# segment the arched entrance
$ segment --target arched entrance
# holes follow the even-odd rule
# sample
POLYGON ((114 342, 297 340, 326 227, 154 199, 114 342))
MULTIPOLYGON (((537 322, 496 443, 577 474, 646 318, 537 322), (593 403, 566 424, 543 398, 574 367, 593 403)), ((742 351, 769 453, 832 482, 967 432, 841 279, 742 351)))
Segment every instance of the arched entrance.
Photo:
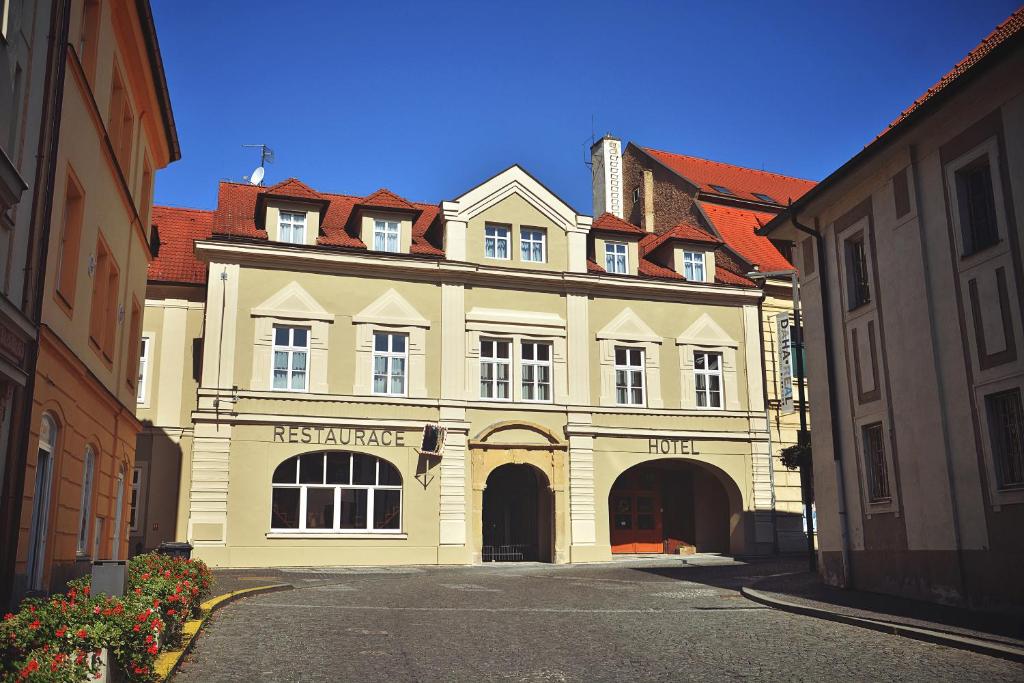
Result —
POLYGON ((483 508, 482 512, 483 530, 482 560, 486 562, 497 561, 551 561, 551 534, 553 515, 553 499, 547 477, 535 467, 525 464, 505 464, 494 469, 488 477, 483 495, 483 508))
POLYGON ((646 462, 630 468, 617 478, 609 493, 609 524, 612 553, 652 553, 735 552, 742 547, 740 524, 741 514, 738 490, 734 484, 721 481, 725 475, 695 462, 677 459, 666 459, 646 462))

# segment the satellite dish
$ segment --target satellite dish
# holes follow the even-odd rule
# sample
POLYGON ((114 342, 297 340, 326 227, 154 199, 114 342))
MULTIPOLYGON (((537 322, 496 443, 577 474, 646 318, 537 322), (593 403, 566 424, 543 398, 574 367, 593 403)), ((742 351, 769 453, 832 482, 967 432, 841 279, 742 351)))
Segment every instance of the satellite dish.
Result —
POLYGON ((262 182, 265 174, 265 170, 262 166, 256 168, 251 175, 249 181, 251 185, 260 185, 262 182))

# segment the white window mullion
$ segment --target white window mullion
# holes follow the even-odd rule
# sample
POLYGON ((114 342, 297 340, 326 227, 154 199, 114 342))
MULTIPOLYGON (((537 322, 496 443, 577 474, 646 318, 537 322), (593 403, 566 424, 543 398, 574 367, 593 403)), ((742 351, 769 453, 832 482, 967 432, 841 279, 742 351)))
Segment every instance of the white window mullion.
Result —
POLYGON ((306 498, 307 488, 305 485, 299 487, 300 492, 299 503, 299 530, 306 531, 306 524, 307 502, 306 498))
POLYGON ((332 529, 336 532, 340 531, 341 505, 341 486, 334 486, 334 512, 332 524, 332 529))
POLYGON ((373 529, 374 512, 375 494, 374 496, 375 487, 365 487, 367 495, 366 531, 369 531, 373 529))

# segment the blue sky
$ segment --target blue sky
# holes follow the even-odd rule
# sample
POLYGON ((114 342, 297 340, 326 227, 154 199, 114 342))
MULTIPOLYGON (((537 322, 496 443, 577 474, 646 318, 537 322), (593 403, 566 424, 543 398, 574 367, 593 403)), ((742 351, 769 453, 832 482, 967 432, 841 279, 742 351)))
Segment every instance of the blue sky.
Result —
POLYGON ((156 203, 212 209, 219 179, 241 180, 258 163, 257 153, 240 145, 266 142, 276 151, 276 161, 267 167, 267 185, 293 175, 321 190, 365 195, 383 185, 412 200, 434 202, 451 198, 515 162, 522 165, 581 212, 590 213, 590 174, 583 161, 591 129, 643 145, 819 180, 846 161, 1018 6, 1014 1, 917 0, 905 2, 647 2, 643 1, 391 2, 308 2, 152 0, 182 151, 182 159, 157 175, 156 203))

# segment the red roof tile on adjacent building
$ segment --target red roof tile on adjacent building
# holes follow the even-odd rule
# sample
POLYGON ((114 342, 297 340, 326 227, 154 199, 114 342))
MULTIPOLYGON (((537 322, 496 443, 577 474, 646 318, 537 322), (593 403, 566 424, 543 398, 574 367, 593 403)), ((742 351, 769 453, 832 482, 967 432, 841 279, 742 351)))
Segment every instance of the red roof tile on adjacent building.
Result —
POLYGON ((764 271, 786 270, 794 268, 767 238, 755 234, 755 230, 766 224, 776 215, 772 213, 747 210, 698 200, 697 204, 721 235, 727 245, 735 251, 740 257, 764 271))
POLYGON ((640 241, 640 251, 641 255, 649 254, 667 242, 674 239, 692 242, 715 244, 722 243, 718 238, 693 225, 682 223, 659 233, 652 234, 640 241))
POLYGON ((603 273, 607 272, 604 268, 599 265, 592 259, 587 259, 587 268, 588 272, 597 273, 603 273))
POLYGON ((1000 24, 935 84, 931 87, 890 123, 886 130, 879 134, 876 139, 895 127, 926 102, 949 85, 979 62, 994 49, 1019 32, 1024 28, 1024 7, 1023 5, 1000 24))
POLYGON ((606 212, 597 217, 592 224, 592 229, 612 232, 644 234, 645 230, 611 214, 606 212))
POLYGON ((640 148, 657 161, 695 184, 702 193, 727 197, 732 196, 747 200, 765 202, 760 198, 755 196, 754 192, 764 194, 772 198, 777 204, 784 205, 791 199, 796 200, 814 186, 815 182, 774 173, 742 167, 704 159, 647 148, 640 148), (713 185, 724 187, 731 191, 732 195, 725 194, 715 189, 713 185))
POLYGON ((214 211, 171 207, 153 206, 151 220, 156 229, 160 242, 158 253, 148 266, 148 280, 156 282, 166 282, 188 284, 202 284, 206 282, 207 264, 197 259, 194 250, 194 241, 211 237, 214 211))

